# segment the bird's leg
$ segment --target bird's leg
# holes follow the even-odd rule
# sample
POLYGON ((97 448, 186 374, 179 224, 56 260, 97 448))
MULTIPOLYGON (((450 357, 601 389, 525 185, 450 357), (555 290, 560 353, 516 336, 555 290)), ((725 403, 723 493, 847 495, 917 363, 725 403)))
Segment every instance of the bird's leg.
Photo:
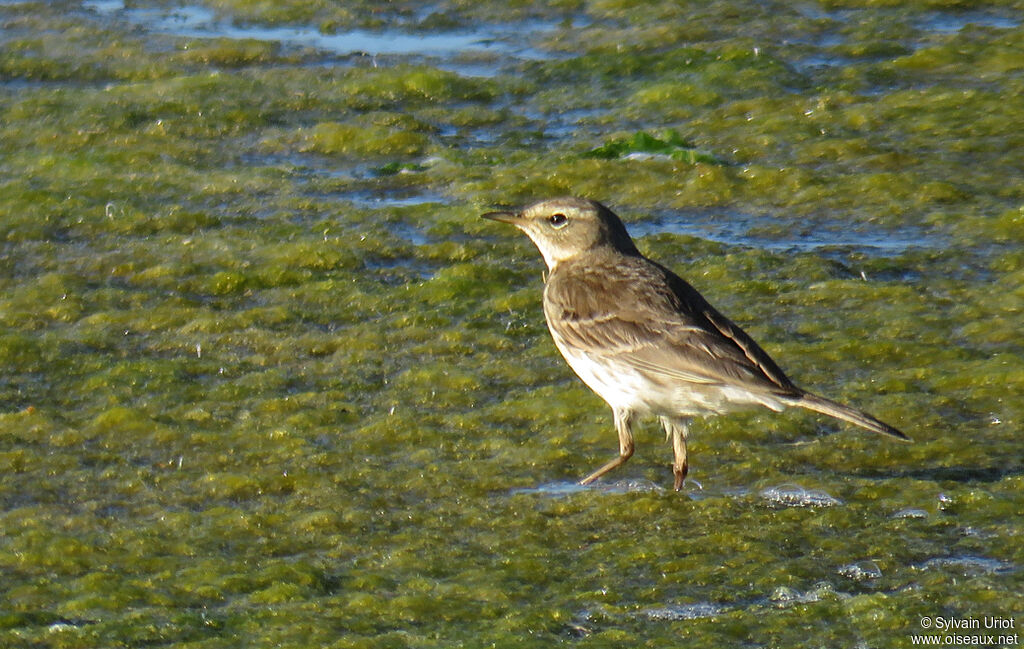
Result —
POLYGON ((672 419, 662 416, 660 419, 668 437, 671 439, 674 455, 673 471, 674 475, 674 489, 677 491, 681 490, 684 481, 688 472, 688 466, 686 442, 689 420, 685 418, 672 419))
POLYGON ((619 436, 620 450, 618 456, 595 471, 581 481, 580 485, 588 485, 610 471, 624 464, 632 455, 634 451, 634 443, 631 428, 633 414, 630 410, 614 409, 615 426, 619 436))

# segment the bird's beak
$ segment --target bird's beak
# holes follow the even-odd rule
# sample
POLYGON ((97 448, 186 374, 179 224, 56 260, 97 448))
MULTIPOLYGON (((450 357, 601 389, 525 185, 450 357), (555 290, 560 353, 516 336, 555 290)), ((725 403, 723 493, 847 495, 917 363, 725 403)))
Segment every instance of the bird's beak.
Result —
POLYGON ((504 211, 496 211, 494 212, 490 212, 480 215, 484 218, 518 226, 522 222, 522 218, 520 214, 516 212, 504 211))

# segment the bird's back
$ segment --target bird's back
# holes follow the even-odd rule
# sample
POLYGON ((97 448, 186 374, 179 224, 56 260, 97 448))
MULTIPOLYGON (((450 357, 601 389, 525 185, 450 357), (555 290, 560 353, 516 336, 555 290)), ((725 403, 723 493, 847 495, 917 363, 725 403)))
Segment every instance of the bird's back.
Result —
POLYGON ((776 396, 795 396, 801 393, 768 355, 741 329, 716 310, 687 282, 663 266, 638 255, 630 255, 603 248, 562 264, 553 270, 545 288, 544 308, 549 327, 560 350, 580 376, 589 383, 577 366, 581 358, 614 363, 634 369, 667 385, 690 384, 704 390, 739 389, 753 392, 753 401, 763 404, 759 394, 771 400, 776 396))

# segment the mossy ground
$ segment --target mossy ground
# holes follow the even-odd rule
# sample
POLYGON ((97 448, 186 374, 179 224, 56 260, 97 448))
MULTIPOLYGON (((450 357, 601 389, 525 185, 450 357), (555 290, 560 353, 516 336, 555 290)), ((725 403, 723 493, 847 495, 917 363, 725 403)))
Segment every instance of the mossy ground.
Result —
POLYGON ((447 62, 417 57, 350 57, 256 40, 205 39, 153 33, 79 3, 0 3, 0 645, 14 647, 168 647, 909 646, 923 616, 1021 618, 1024 394, 1024 63, 1021 2, 828 2, 823 4, 582 2, 387 4, 224 2, 208 3, 224 20, 346 28, 471 29, 487 20, 551 25, 522 37, 548 58, 508 61, 489 78, 461 75, 447 62), (676 269, 761 342, 799 384, 868 409, 917 439, 907 446, 804 413, 751 413, 697 423, 692 444, 694 486, 681 495, 649 487, 671 483, 670 452, 652 424, 639 433, 637 455, 603 489, 566 486, 615 453, 609 410, 570 374, 549 340, 540 310, 541 260, 523 236, 476 217, 491 206, 568 193, 602 199, 644 232, 640 248, 676 269), (746 232, 722 242, 672 230, 688 214, 745 215, 746 232), (764 494, 789 483, 839 499, 830 506, 792 506, 764 494), (863 241, 887 237, 915 245, 873 249, 863 241))

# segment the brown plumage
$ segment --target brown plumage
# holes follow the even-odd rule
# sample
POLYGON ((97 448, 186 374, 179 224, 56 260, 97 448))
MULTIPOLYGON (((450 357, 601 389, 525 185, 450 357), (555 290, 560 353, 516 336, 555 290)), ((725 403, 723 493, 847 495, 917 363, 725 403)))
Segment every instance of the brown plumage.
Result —
POLYGON ((640 255, 620 219, 600 203, 580 198, 562 198, 538 202, 518 212, 493 212, 484 217, 513 224, 529 235, 542 253, 549 271, 544 293, 544 313, 555 344, 579 377, 612 407, 620 440, 620 455, 584 479, 586 485, 625 462, 633 453, 631 423, 637 415, 658 415, 673 444, 675 488, 680 489, 688 469, 685 440, 691 416, 722 414, 744 407, 763 406, 776 410, 796 405, 907 441, 905 434, 864 412, 807 392, 796 386, 750 336, 711 306, 697 290, 667 268, 640 255))

